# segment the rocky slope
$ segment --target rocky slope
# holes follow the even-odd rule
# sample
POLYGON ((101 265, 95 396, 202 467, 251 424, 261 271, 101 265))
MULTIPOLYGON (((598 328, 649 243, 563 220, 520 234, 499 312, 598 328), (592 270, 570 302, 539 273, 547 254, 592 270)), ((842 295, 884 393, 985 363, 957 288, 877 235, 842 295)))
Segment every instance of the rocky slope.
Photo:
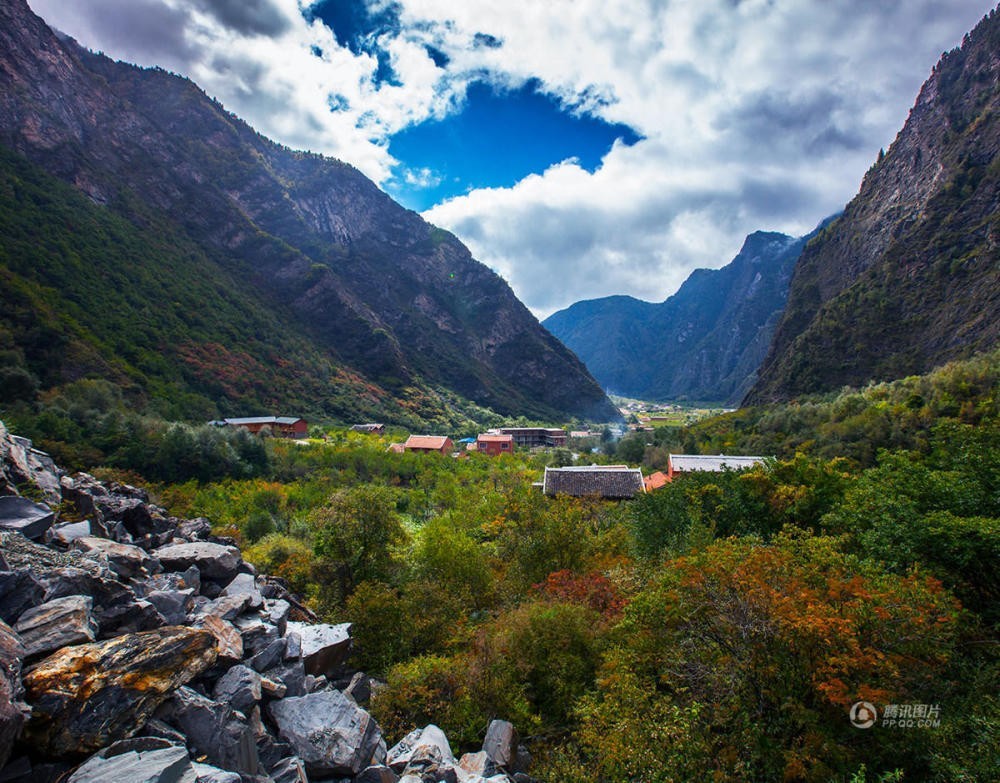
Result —
MULTIPOLYGON (((18 179, 52 175, 88 197, 92 209, 73 203, 69 220, 34 228, 42 238, 55 231, 47 256, 32 257, 28 270, 14 268, 24 249, 8 244, 0 281, 11 296, 43 298, 53 313, 74 305, 92 320, 68 329, 59 318, 41 319, 36 307, 25 306, 22 321, 6 318, 6 331, 16 336, 43 333, 43 353, 29 337, 16 342, 26 368, 39 376, 75 377, 102 363, 155 397, 169 383, 205 402, 221 398, 224 412, 266 405, 266 393, 242 387, 237 376, 277 365, 306 377, 305 387, 331 385, 344 389, 344 397, 401 398, 439 388, 505 413, 557 418, 572 414, 606 420, 617 415, 582 364, 538 324, 501 279, 473 259, 461 242, 398 205, 350 165, 277 146, 222 108, 189 81, 167 73, 110 61, 54 34, 21 0, 0 4, 0 140, 7 168, 22 167, 4 186, 12 210, 25 206, 18 179), (107 296, 86 300, 88 264, 74 258, 75 224, 90 224, 94 209, 126 220, 122 244, 152 245, 152 255, 169 266, 186 298, 160 298, 138 274, 126 304, 140 326, 158 309, 197 326, 181 343, 148 335, 146 343, 114 352, 106 343, 107 296), (251 311, 235 329, 213 310, 221 299, 222 310, 251 311), (280 322, 278 347, 268 344, 268 322, 280 322), (59 341, 86 349, 83 356, 50 348, 59 341)), ((329 395, 313 408, 336 416, 349 402, 329 395)), ((144 275, 150 275, 148 259, 135 259, 144 275)))
POLYGON ((640 399, 673 401, 684 400, 738 402, 753 382, 757 368, 764 357, 785 302, 792 269, 809 236, 797 239, 780 233, 757 232, 748 236, 739 254, 726 266, 717 270, 696 270, 673 296, 657 305, 622 295, 577 303, 545 320, 542 324, 576 353, 603 387, 615 393, 640 399))
POLYGON ((529 759, 510 724, 497 719, 488 729, 482 751, 455 758, 445 735, 433 725, 417 729, 389 749, 376 722, 363 707, 373 681, 345 666, 351 647, 349 624, 323 625, 276 580, 257 573, 230 540, 213 537, 208 521, 171 518, 136 487, 99 481, 85 474, 66 476, 28 442, 10 435, 0 422, 0 778, 7 783, 241 783, 303 783, 335 780, 341 783, 526 782, 529 759), (18 488, 46 503, 16 494, 18 488))
POLYGON ((795 269, 785 313, 747 403, 787 399, 801 393, 821 391, 924 372, 944 362, 990 348, 1000 340, 1000 52, 1000 12, 994 11, 966 36, 962 47, 944 55, 922 88, 907 121, 887 153, 874 164, 842 216, 804 252, 795 269))

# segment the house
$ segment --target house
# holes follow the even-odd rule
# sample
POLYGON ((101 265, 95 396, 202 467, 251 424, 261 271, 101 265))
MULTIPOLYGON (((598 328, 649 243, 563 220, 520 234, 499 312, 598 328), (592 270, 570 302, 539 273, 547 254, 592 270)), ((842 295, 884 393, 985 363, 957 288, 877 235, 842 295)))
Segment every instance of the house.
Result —
POLYGON ((649 492, 661 488, 671 481, 670 477, 661 471, 657 471, 644 478, 645 492, 649 492))
POLYGON ((226 426, 238 427, 246 430, 253 434, 260 434, 266 426, 272 436, 298 439, 307 437, 308 427, 306 420, 298 417, 287 417, 264 416, 260 417, 227 418, 220 421, 226 426))
POLYGON ((381 435, 385 433, 385 425, 381 423, 365 423, 352 425, 351 430, 357 432, 368 434, 381 435))
POLYGON ((547 496, 564 495, 575 497, 597 496, 604 499, 613 500, 631 499, 637 495, 645 492, 644 482, 641 470, 628 468, 627 466, 594 466, 585 467, 546 468, 542 484, 542 492, 547 496))
POLYGON ((488 433, 479 435, 476 441, 477 450, 489 456, 498 456, 504 454, 511 454, 514 450, 514 440, 512 435, 508 434, 495 434, 488 433))
POLYGON ((743 470, 764 462, 765 457, 755 456, 706 455, 692 455, 668 454, 668 479, 672 480, 678 474, 701 471, 708 472, 721 472, 725 470, 743 470))
POLYGON ((387 447, 387 452, 392 453, 396 453, 400 454, 405 453, 405 447, 403 443, 397 443, 392 443, 387 447))
POLYGON ((567 438, 566 430, 554 428, 543 428, 529 427, 527 428, 503 428, 492 431, 488 434, 498 434, 511 435, 515 446, 522 448, 547 447, 560 447, 565 446, 567 438))
POLYGON ((403 445, 405 451, 424 452, 438 452, 442 454, 450 454, 454 449, 454 445, 452 440, 446 436, 416 435, 410 435, 407 440, 403 445))

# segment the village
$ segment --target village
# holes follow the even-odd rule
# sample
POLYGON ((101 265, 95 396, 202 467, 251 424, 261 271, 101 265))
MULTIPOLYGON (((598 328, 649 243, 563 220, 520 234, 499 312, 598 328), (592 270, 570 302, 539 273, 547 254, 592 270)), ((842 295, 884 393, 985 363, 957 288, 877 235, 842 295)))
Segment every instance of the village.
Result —
MULTIPOLYGON (((630 500, 638 495, 658 490, 685 474, 696 472, 722 472, 748 469, 765 461, 763 456, 679 454, 669 453, 667 457, 667 468, 643 475, 642 469, 623 464, 602 464, 545 466, 542 479, 532 484, 546 496, 591 497, 612 501, 630 500)), ((461 459, 477 453, 495 459, 511 455, 518 451, 539 452, 588 444, 590 439, 602 435, 591 431, 541 427, 508 427, 490 429, 476 436, 454 440, 447 435, 411 434, 403 441, 389 443, 388 452, 435 454, 461 459)), ((283 416, 225 418, 211 423, 216 426, 241 428, 253 434, 301 440, 309 436, 308 422, 301 417, 283 416)), ((383 437, 388 430, 384 423, 370 422, 351 425, 351 432, 383 437)), ((642 415, 629 425, 632 431, 652 430, 657 416, 642 415)), ((586 454, 569 449, 570 458, 574 463, 585 459, 586 454)))

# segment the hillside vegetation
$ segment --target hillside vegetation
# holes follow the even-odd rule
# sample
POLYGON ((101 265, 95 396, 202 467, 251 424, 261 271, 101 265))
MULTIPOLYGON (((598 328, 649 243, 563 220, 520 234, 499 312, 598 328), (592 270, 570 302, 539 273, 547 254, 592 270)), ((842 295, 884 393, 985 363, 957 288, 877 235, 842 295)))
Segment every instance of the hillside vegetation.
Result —
MULTIPOLYGON (((531 485, 546 462, 565 459, 556 452, 491 459, 388 453, 385 440, 343 431, 309 445, 268 441, 269 465, 258 477, 162 485, 158 494, 177 514, 207 515, 219 533, 236 536, 259 568, 284 578, 328 619, 355 622, 355 665, 388 680, 370 706, 391 740, 433 721, 459 746, 476 748, 491 717, 511 719, 530 743, 539 780, 853 780, 991 780, 1000 730, 996 557, 1000 557, 1000 424, 997 407, 999 356, 992 354, 917 377, 803 403, 742 411, 694 425, 657 431, 703 450, 742 451, 751 444, 778 457, 748 472, 692 475, 627 504, 542 496, 531 485), (939 724, 862 730, 850 725, 849 708, 860 699, 877 705, 932 704, 939 724)), ((636 452, 630 439, 606 446, 604 459, 637 463, 673 446, 664 441, 636 452)))

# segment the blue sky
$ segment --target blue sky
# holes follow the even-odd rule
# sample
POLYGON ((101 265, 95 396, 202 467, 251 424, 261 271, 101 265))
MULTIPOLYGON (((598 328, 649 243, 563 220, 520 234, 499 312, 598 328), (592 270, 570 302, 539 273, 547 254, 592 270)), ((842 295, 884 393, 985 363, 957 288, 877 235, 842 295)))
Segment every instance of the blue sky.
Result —
POLYGON ((746 234, 761 229, 803 234, 851 199, 880 148, 889 147, 935 62, 996 5, 994 0, 548 0, 197 0, 27 0, 48 23, 114 58, 183 73, 268 137, 286 145, 330 155, 355 165, 398 200, 459 236, 477 258, 501 274, 539 318, 579 300, 622 293, 657 302, 672 293, 695 268, 724 266, 738 251, 746 234))

